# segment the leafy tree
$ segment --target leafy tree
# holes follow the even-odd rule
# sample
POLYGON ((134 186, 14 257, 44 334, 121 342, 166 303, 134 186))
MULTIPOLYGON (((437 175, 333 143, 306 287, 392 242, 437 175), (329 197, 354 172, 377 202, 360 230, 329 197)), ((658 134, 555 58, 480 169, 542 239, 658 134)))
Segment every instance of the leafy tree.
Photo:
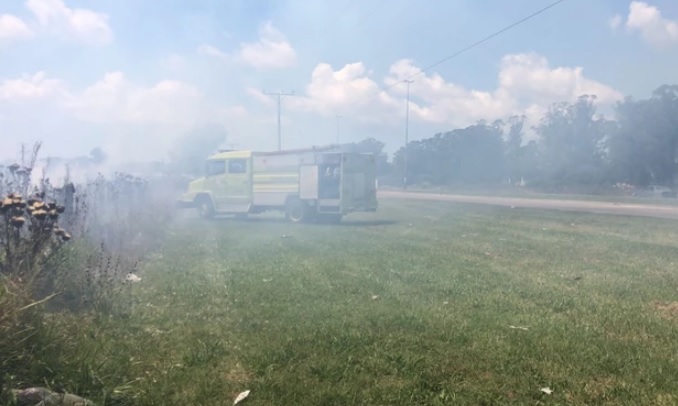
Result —
POLYGON ((539 138, 541 167, 543 171, 543 180, 555 185, 588 185, 601 183, 605 180, 604 155, 604 142, 609 134, 611 127, 610 122, 602 118, 597 118, 594 104, 595 96, 584 95, 580 97, 575 104, 559 103, 552 105, 547 114, 536 129, 539 138))
POLYGON ((198 176, 204 174, 205 159, 211 154, 215 152, 219 146, 225 142, 227 133, 225 128, 221 125, 217 124, 211 124, 196 129, 186 134, 177 141, 170 152, 170 156, 171 166, 175 172, 185 175, 198 176))
POLYGON ((388 160, 388 156, 384 151, 385 145, 384 143, 373 138, 368 138, 357 143, 346 144, 342 147, 346 152, 369 153, 375 154, 377 166, 377 176, 387 176, 391 171, 391 166, 388 160))
POLYGON ((510 117, 506 123, 482 121, 469 127, 436 134, 432 137, 413 141, 396 152, 391 166, 383 152, 384 144, 372 138, 344 146, 348 150, 376 153, 379 157, 380 176, 389 172, 401 181, 407 152, 407 183, 447 185, 495 184, 510 179, 514 183, 523 178, 536 185, 552 190, 570 186, 596 188, 615 182, 626 182, 638 185, 653 183, 673 186, 678 168, 678 85, 664 85, 654 91, 648 100, 634 100, 629 98, 618 104, 616 120, 609 120, 599 116, 594 105, 596 95, 583 95, 574 103, 554 103, 535 130, 539 138, 525 143, 525 116, 510 117), (505 138, 502 130, 507 124, 509 128, 505 138))
POLYGON ((664 85, 654 91, 651 98, 646 100, 634 100, 629 97, 617 105, 617 114, 618 126, 608 142, 611 167, 616 181, 646 186, 651 183, 673 185, 678 167, 678 86, 672 86, 664 85))
MULTIPOLYGON (((406 146, 408 157, 408 183, 455 184, 495 184, 501 182, 505 176, 505 170, 504 147, 502 139, 502 122, 481 122, 475 125, 438 134, 431 138, 412 142, 406 146)), ((395 155, 394 162, 399 173, 403 173, 405 148, 401 148, 395 155)))
POLYGON ((532 140, 525 144, 524 141, 524 132, 525 116, 514 116, 508 119, 509 130, 505 142, 505 156, 507 168, 507 173, 511 183, 515 184, 523 179, 531 179, 538 175, 538 145, 536 141, 532 140))
POLYGON ((98 164, 105 162, 108 157, 106 153, 99 147, 96 147, 90 151, 90 158, 93 163, 98 164))

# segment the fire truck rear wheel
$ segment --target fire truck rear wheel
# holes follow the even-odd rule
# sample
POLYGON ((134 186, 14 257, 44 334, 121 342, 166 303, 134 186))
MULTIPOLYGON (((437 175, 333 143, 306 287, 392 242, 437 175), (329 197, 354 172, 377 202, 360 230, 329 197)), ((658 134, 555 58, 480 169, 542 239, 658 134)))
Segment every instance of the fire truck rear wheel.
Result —
POLYGON ((309 215, 309 209, 307 204, 301 200, 297 198, 292 198, 287 201, 286 207, 286 219, 291 222, 296 223, 300 223, 306 221, 309 215))

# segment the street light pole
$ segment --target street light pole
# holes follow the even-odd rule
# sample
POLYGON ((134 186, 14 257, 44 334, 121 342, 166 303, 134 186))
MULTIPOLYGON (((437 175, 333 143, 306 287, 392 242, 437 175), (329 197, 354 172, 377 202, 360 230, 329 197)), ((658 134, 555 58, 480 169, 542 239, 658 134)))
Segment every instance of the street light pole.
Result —
POLYGON ((405 124, 405 141, 404 158, 403 181, 403 189, 407 189, 408 157, 409 131, 409 115, 410 93, 410 85, 414 82, 411 80, 405 80, 407 87, 406 107, 405 124))
POLYGON ((339 145, 340 141, 340 121, 342 117, 341 115, 337 115, 335 116, 336 118, 336 145, 339 145))
POLYGON ((281 98, 284 96, 294 96, 294 91, 286 93, 281 91, 273 93, 266 92, 262 92, 266 95, 273 96, 277 98, 277 113, 278 147, 278 151, 281 151, 281 98))

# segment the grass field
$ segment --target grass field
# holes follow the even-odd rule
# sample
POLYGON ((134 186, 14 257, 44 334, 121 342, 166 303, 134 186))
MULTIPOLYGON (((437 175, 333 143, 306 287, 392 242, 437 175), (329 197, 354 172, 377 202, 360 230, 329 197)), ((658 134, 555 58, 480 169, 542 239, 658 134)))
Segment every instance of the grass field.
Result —
POLYGON ((662 220, 430 203, 386 201, 377 214, 349 216, 342 225, 288 225, 276 217, 242 221, 223 219, 208 223, 187 218, 174 227, 163 248, 141 273, 142 281, 134 285, 132 311, 125 316, 92 323, 78 334, 72 345, 102 360, 101 365, 84 372, 105 383, 114 404, 165 405, 230 405, 238 391, 252 390, 246 405, 499 405, 504 404, 677 405, 678 399, 678 223, 662 220), (539 391, 544 386, 554 390, 550 396, 539 391))

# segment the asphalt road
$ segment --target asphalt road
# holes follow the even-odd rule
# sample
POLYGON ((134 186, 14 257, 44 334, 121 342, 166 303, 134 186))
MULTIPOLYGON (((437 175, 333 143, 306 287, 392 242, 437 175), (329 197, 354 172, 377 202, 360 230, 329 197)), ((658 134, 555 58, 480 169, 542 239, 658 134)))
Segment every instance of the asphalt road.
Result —
POLYGON ((523 208, 531 208, 606 214, 663 218, 678 220, 678 206, 670 206, 589 201, 528 198, 501 197, 457 195, 396 191, 379 191, 378 195, 379 199, 406 199, 478 204, 523 208))

